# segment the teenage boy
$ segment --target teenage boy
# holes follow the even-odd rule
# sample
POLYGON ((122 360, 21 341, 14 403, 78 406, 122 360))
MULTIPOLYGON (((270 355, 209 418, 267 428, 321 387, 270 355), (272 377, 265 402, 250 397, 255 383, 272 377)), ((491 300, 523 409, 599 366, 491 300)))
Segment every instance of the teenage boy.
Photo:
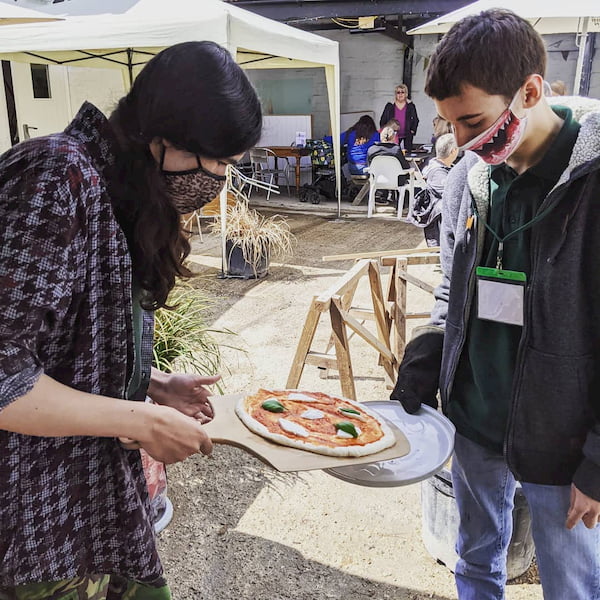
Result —
POLYGON ((419 330, 407 347, 392 398, 400 401, 408 412, 416 412, 422 402, 436 407, 438 383, 444 410, 457 428, 452 474, 460 520, 455 577, 460 600, 504 599, 506 556, 512 530, 512 508, 516 481, 520 482, 529 504, 537 558, 545 600, 588 600, 600 598, 600 421, 600 109, 576 121, 570 108, 549 106, 542 91, 547 56, 542 40, 529 23, 509 11, 491 10, 458 22, 439 43, 430 61, 425 89, 442 117, 452 123, 458 146, 471 151, 450 173, 445 187, 441 239, 443 282, 437 290, 431 324, 419 330))

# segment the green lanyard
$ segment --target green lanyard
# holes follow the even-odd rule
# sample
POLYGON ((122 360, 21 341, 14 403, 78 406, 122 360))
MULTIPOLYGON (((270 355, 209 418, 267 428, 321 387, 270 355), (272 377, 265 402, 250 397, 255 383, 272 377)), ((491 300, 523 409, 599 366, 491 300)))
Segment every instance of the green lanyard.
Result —
MULTIPOLYGON (((503 268, 502 264, 504 243, 518 234, 529 229, 548 215, 556 207, 556 202, 534 216, 531 220, 502 237, 498 235, 496 231, 485 221, 483 221, 484 226, 498 243, 496 266, 497 269, 502 270, 503 268)), ((472 200, 472 207, 476 216, 480 219, 480 216, 473 198, 472 200)), ((490 209, 492 199, 491 182, 490 184, 490 209)))

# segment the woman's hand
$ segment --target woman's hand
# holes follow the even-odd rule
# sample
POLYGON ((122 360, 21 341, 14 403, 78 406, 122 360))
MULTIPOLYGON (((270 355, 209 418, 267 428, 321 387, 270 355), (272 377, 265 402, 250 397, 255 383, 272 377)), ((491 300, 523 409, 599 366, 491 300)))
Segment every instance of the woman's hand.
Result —
POLYGON ((209 456, 212 451, 212 442, 197 419, 183 414, 179 411, 171 407, 156 405, 147 405, 150 410, 147 428, 137 442, 128 438, 120 438, 121 444, 128 449, 142 448, 155 460, 168 464, 179 462, 194 454, 199 453, 209 456))
POLYGON ((212 385, 220 379, 220 375, 210 376, 211 377, 189 374, 174 373, 168 374, 153 368, 148 394, 155 403, 173 408, 186 415, 196 418, 202 423, 206 423, 213 419, 214 413, 208 398, 213 394, 206 386, 212 385))

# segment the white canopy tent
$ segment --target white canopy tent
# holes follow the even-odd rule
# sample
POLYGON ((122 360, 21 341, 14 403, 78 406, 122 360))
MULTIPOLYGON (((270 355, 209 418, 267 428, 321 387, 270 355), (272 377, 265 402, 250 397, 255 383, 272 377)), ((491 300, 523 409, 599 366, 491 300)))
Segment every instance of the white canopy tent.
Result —
POLYGON ((482 11, 494 8, 500 8, 509 9, 529 21, 540 34, 567 33, 576 33, 578 38, 577 42, 579 49, 574 88, 575 92, 580 89, 581 77, 585 52, 587 33, 600 32, 600 0, 569 0, 565 2, 553 2, 546 0, 479 0, 463 7, 406 32, 413 35, 426 34, 442 34, 447 32, 453 24, 465 17, 478 14, 482 11))
MULTIPOLYGON (((339 51, 337 42, 274 21, 217 0, 68 0, 55 4, 42 4, 24 1, 19 4, 25 8, 34 6, 39 11, 64 20, 51 22, 19 24, 3 27, 0 39, 0 59, 36 63, 121 69, 128 85, 147 61, 162 49, 180 42, 199 40, 211 40, 227 48, 243 68, 324 68, 328 92, 331 127, 333 139, 338 193, 338 218, 341 213, 340 110, 339 51)), ((4 0, 0 0, 0 19, 13 7, 4 0)), ((226 203, 224 195, 221 204, 221 218, 225 219, 226 203)))
POLYGON ((53 16, 30 9, 12 4, 3 6, 0 9, 0 25, 12 25, 22 23, 41 22, 41 21, 45 22, 58 20, 58 18, 53 16))

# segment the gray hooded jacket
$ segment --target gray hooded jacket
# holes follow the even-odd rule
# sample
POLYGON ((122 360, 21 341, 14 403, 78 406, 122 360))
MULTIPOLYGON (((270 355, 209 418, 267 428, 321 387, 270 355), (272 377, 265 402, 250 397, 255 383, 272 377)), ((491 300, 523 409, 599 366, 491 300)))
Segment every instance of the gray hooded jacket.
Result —
MULTIPOLYGON (((504 447, 507 463, 518 480, 542 484, 566 485, 572 482, 584 493, 600 501, 600 102, 582 98, 557 98, 561 105, 569 105, 581 126, 568 166, 544 201, 540 210, 553 205, 554 209, 531 230, 531 271, 525 294, 525 318, 513 381, 511 402, 504 447)), ((420 331, 437 331, 445 336, 439 383, 443 407, 447 408, 458 363, 465 339, 474 292, 476 266, 480 263, 489 203, 489 167, 468 151, 463 160, 450 171, 444 194, 441 236, 443 280, 435 293, 436 300, 430 324, 420 331), (474 215, 473 202, 477 207, 478 218, 474 215)))

